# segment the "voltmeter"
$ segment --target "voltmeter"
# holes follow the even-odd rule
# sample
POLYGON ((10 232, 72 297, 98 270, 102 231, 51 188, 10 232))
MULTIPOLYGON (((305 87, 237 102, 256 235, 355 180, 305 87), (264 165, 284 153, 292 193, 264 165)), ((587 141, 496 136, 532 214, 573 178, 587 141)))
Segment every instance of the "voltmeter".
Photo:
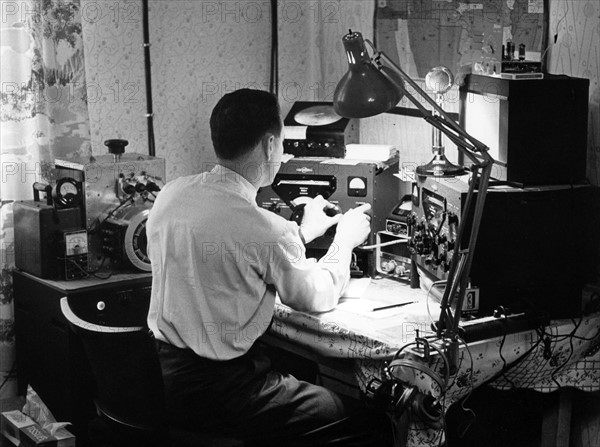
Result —
POLYGON ((82 190, 82 183, 70 177, 63 177, 57 181, 53 189, 53 200, 57 208, 71 208, 76 207, 82 204, 82 199, 83 195, 82 190))

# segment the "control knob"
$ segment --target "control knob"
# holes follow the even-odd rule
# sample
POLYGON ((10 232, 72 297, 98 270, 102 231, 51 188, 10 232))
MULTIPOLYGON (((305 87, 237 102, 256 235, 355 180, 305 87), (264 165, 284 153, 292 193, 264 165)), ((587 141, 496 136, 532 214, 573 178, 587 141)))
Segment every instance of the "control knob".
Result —
POLYGON ((391 260, 387 261, 384 261, 382 264, 382 270, 387 273, 394 273, 395 270, 397 266, 396 265, 395 261, 391 260))
POLYGON ((109 153, 113 154, 114 160, 116 162, 120 161, 121 156, 125 151, 125 147, 130 143, 126 140, 122 139, 109 139, 104 142, 104 145, 108 147, 109 153))
POLYGON ((396 275, 401 276, 405 274, 406 272, 405 266, 401 264, 395 267, 394 272, 396 275))

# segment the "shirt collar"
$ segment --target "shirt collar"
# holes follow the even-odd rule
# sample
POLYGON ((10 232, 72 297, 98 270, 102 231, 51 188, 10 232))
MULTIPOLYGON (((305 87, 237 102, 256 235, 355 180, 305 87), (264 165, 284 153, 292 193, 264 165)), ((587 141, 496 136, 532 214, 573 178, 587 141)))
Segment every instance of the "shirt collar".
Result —
POLYGON ((257 190, 249 181, 240 174, 220 164, 216 164, 210 172, 211 177, 213 177, 215 183, 225 183, 233 185, 236 185, 240 193, 252 203, 256 203, 257 190))

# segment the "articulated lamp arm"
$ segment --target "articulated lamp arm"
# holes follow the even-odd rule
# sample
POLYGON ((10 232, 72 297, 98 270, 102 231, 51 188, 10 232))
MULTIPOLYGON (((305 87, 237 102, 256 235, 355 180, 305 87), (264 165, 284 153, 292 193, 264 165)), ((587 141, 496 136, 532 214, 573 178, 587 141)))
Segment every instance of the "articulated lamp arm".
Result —
MULTIPOLYGON (((433 126, 441 130, 452 142, 458 146, 459 150, 475 164, 481 164, 482 167, 488 164, 493 164, 494 160, 488 153, 489 149, 487 146, 466 132, 466 130, 459 125, 409 76, 392 60, 384 53, 376 50, 373 44, 367 38, 364 42, 370 45, 374 52, 373 60, 378 64, 382 62, 389 67, 409 85, 435 110, 436 114, 431 114, 408 90, 404 89, 404 94, 410 101, 421 113, 423 118, 433 126)), ((391 76, 385 71, 381 71, 392 83, 398 87, 403 88, 403 86, 398 86, 393 76, 391 76)))
MULTIPOLYGON (((441 304, 441 313, 435 328, 437 335, 441 338, 448 339, 453 348, 447 350, 457 352, 460 317, 467 290, 472 262, 484 205, 494 160, 488 153, 488 147, 472 136, 461 126, 457 123, 393 61, 387 55, 378 51, 370 41, 363 41, 362 34, 350 31, 343 39, 349 64, 349 70, 337 86, 334 96, 334 106, 340 115, 353 118, 371 116, 385 112, 395 105, 404 94, 417 109, 425 120, 441 132, 457 146, 458 150, 472 162, 471 170, 472 175, 463 212, 457 234, 447 282, 441 304), (467 226, 465 223, 469 218, 474 207, 468 246, 461 247, 467 226), (429 110, 410 92, 404 88, 404 81, 433 109, 434 113, 429 110), (374 56, 370 58, 364 44, 366 42, 371 46, 374 56), (454 304, 455 312, 451 311, 454 304)), ((455 369, 457 360, 449 356, 451 369, 455 369)))

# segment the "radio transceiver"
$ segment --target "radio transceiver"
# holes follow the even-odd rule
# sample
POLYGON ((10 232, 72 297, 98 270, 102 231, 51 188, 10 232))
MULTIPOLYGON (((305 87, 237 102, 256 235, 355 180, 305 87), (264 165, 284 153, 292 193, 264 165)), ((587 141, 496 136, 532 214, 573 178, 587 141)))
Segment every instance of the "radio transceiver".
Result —
MULTIPOLYGON (((374 244, 379 231, 385 228, 387 214, 397 201, 398 191, 398 181, 394 174, 397 170, 398 161, 393 159, 391 164, 375 162, 359 162, 351 164, 336 163, 334 159, 308 158, 293 158, 282 165, 271 186, 260 189, 257 195, 258 205, 291 220, 295 220, 300 209, 313 198, 320 195, 337 206, 342 213, 365 203, 371 204, 371 231, 366 244, 374 244)), ((353 253, 354 258, 351 268, 353 276, 376 275, 375 259, 371 250, 361 250, 359 246, 353 253)), ((333 239, 332 231, 329 232, 306 245, 307 255, 317 258, 322 257, 329 248, 333 239)))
POLYGON ((343 118, 335 112, 332 103, 322 102, 295 102, 284 121, 285 130, 284 151, 297 157, 327 157, 344 158, 346 151, 346 145, 353 143, 358 143, 359 133, 359 125, 356 119, 343 118))
MULTIPOLYGON (((502 183, 489 185, 470 274, 473 295, 466 298, 474 306, 470 309, 463 309, 463 313, 489 317, 499 305, 509 308, 514 312, 547 312, 551 318, 565 318, 579 315, 582 307, 582 291, 585 284, 595 277, 600 241, 597 229, 600 225, 600 188, 590 185, 557 185, 520 188, 502 183)), ((451 256, 458 247, 454 247, 455 233, 462 219, 468 219, 464 241, 468 241, 470 216, 462 216, 468 187, 462 178, 431 178, 419 178, 414 188, 413 205, 417 220, 413 228, 411 243, 416 266, 420 275, 425 275, 432 281, 447 280, 451 256)))

